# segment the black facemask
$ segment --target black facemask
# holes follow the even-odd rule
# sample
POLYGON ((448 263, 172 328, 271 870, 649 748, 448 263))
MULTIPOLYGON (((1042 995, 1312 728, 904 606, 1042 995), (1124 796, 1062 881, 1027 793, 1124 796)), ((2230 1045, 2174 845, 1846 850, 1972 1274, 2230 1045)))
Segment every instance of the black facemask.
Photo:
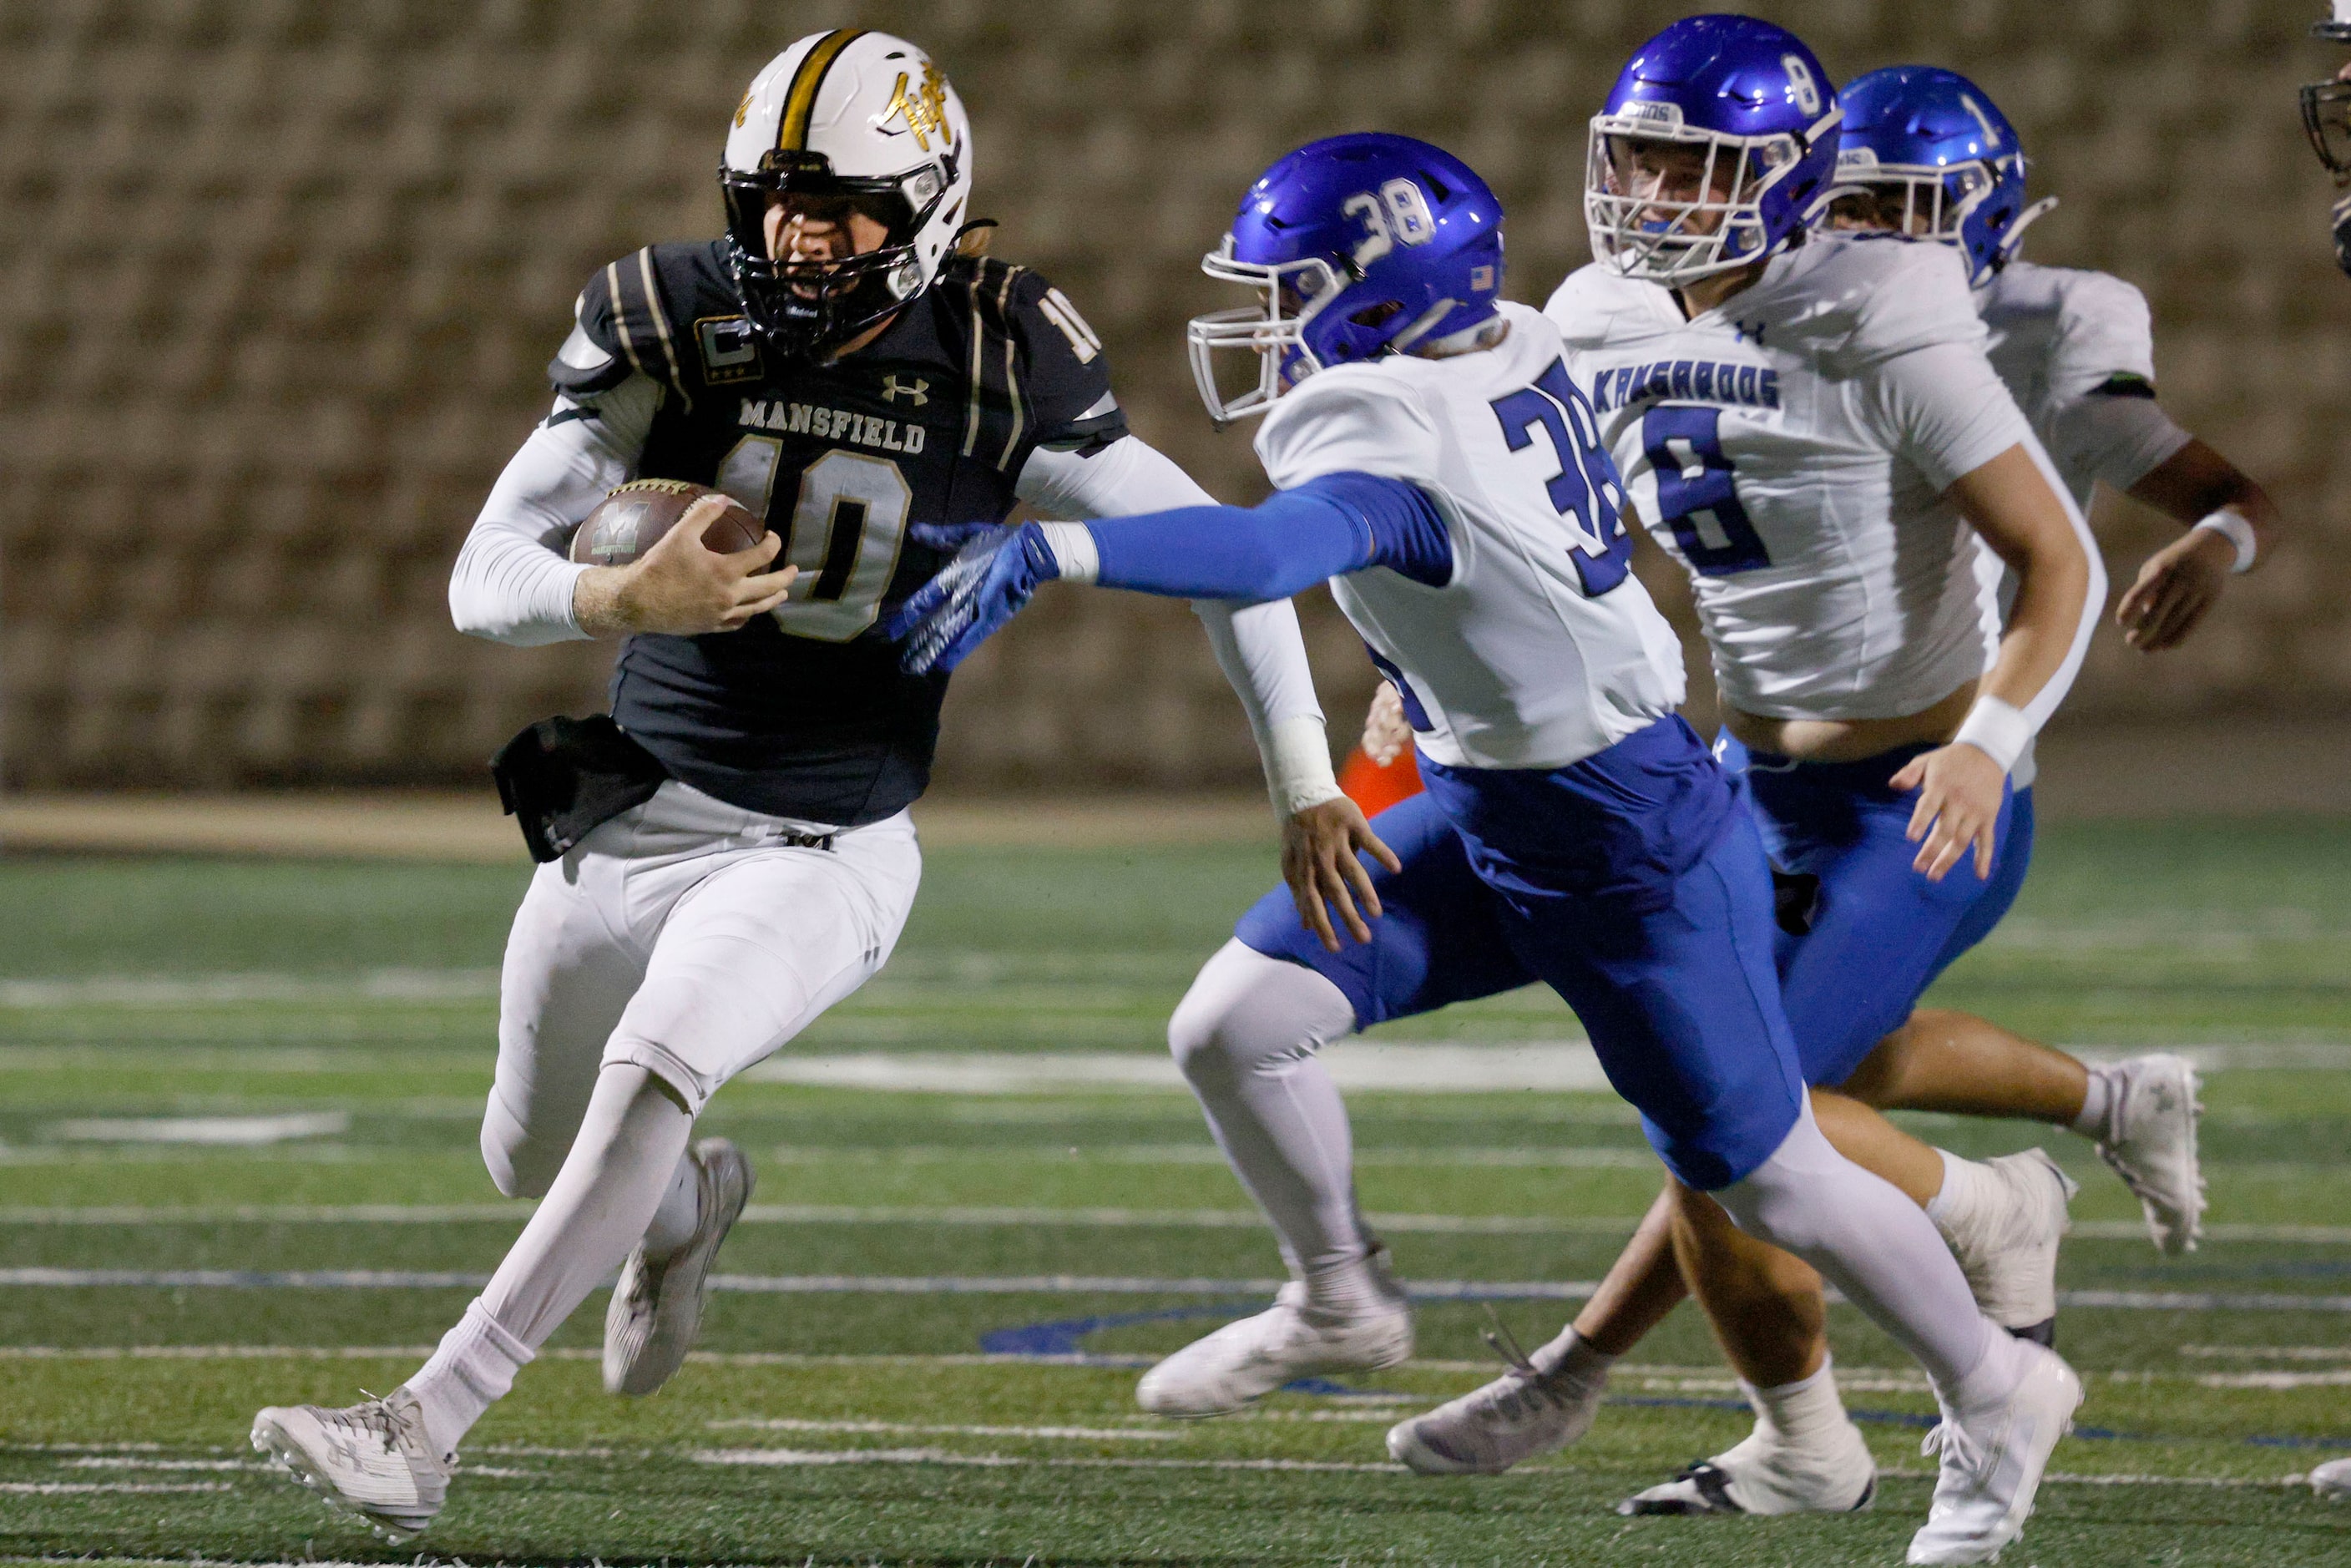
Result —
POLYGON ((747 319, 786 359, 812 360, 852 340, 921 293, 925 279, 914 243, 952 183, 929 167, 889 180, 838 177, 821 154, 773 152, 756 174, 722 167, 720 179, 727 214, 727 260, 747 319), (789 263, 769 258, 765 230, 769 204, 778 195, 801 196, 862 214, 880 223, 887 232, 883 244, 873 251, 824 263, 789 263))

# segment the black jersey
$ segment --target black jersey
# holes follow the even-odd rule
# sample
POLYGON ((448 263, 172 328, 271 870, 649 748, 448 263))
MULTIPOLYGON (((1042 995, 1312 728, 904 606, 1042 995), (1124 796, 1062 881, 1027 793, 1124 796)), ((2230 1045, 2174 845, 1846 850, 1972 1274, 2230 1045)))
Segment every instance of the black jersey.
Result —
POLYGON ((736 632, 693 637, 637 634, 624 643, 611 685, 612 716, 675 777, 739 808, 847 826, 884 819, 921 795, 932 766, 946 676, 904 674, 881 624, 948 559, 906 536, 909 523, 999 523, 1015 505, 1014 481, 1039 445, 1091 449, 1126 434, 1098 339, 1065 298, 1034 272, 992 260, 955 256, 872 344, 830 364, 780 362, 744 317, 718 243, 653 246, 603 268, 580 298, 579 327, 612 359, 587 372, 558 360, 549 371, 559 390, 586 399, 639 372, 660 383, 663 396, 633 476, 703 483, 732 495, 785 538, 778 561, 801 570, 789 602, 736 632))

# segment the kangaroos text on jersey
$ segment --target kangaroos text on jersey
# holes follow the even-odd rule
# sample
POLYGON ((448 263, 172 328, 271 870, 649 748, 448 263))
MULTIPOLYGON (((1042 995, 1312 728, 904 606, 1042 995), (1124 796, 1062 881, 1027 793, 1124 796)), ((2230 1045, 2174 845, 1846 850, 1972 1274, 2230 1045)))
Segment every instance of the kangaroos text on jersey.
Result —
POLYGON ((549 370, 557 389, 586 403, 636 373, 659 382, 663 396, 633 476, 689 480, 727 492, 784 538, 778 562, 801 573, 787 604, 737 632, 695 637, 636 635, 624 644, 611 692, 614 717, 676 778, 742 808, 846 826, 880 821, 914 800, 928 781, 946 677, 904 675, 879 625, 947 559, 906 536, 910 523, 1000 522, 1015 504, 1014 481, 1039 445, 1090 450, 1126 433, 1098 340, 1066 299, 1033 272, 989 259, 953 258, 871 345, 827 364, 781 361, 744 318, 718 243, 658 245, 611 264, 591 279, 578 306, 580 330, 610 358, 586 371, 559 359, 549 370))

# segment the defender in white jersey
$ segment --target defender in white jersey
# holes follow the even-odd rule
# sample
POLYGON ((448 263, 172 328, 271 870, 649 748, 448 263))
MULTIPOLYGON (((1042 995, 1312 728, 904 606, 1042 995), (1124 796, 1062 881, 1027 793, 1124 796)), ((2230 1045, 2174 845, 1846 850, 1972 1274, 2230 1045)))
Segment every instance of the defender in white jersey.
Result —
POLYGON ((2277 510, 2261 486, 2216 451, 2176 425, 2157 403, 2150 320, 2145 298, 2131 284, 2104 273, 2030 264, 2015 255, 2027 225, 2056 204, 2053 196, 2025 205, 2027 165, 2017 132, 1988 93, 1959 73, 1929 66, 1897 66, 1873 71, 1846 86, 1837 197, 1826 218, 1831 228, 1904 234, 1938 241, 1960 254, 1990 337, 1989 354, 2085 514, 2097 483, 2174 517, 2190 531, 2147 560, 2115 615, 2130 644, 2150 653, 2179 644, 2216 601, 2230 573, 2251 570, 2275 535, 2277 510))
MULTIPOLYGON (((1572 1004, 1660 1156, 1755 1235, 1802 1252, 1925 1365, 1948 1415, 1937 1511, 1912 1547, 1918 1561, 1975 1561, 2015 1534, 2080 1384, 2053 1352, 2010 1337, 1975 1308, 1959 1269, 1914 1202, 1830 1146, 1811 1116, 1771 967, 1771 883, 1755 826, 1727 776, 1677 716, 1677 657, 1626 561, 1623 487, 1596 429, 1588 393, 1548 322, 1492 299, 1500 281, 1499 209, 1475 173, 1435 148, 1373 133, 1318 142, 1276 163, 1250 192, 1209 272, 1258 288, 1260 305, 1194 324, 1202 361, 1220 340, 1260 354, 1257 406, 1274 403, 1257 446, 1279 494, 1257 508, 1200 507, 1136 518, 988 531, 907 607, 911 668, 958 660, 1053 576, 1164 593, 1282 597, 1324 578, 1403 693, 1426 741, 1426 792, 1374 822, 1395 852, 1345 915, 1357 946, 1306 941, 1279 894, 1259 904, 1203 971, 1170 1024, 1170 1038, 1227 1153, 1273 1222, 1294 1275, 1271 1309, 1219 1331, 1153 1368, 1137 1391, 1145 1406, 1172 1415, 1217 1415, 1307 1372, 1390 1364, 1410 1353, 1409 1311, 1352 1202, 1345 1113, 1313 1052, 1345 1030, 1542 978, 1572 1004)), ((1924 852, 1958 858, 1970 838, 1956 806, 1924 852)), ((1293 872, 1301 906, 1346 888, 1293 872)), ((1203 393, 1219 416, 1233 413, 1203 364, 1203 393)))
MULTIPOLYGON (((1727 720, 1719 754, 1741 771, 1767 846, 1789 873, 1776 962, 1808 1084, 1839 1085, 1906 1017, 1924 988, 2012 898, 2022 849, 2004 774, 2071 682, 2104 592, 2081 524, 2022 416, 1991 369, 1962 274, 1948 253, 1889 239, 1804 239, 1812 204, 1773 200, 1800 172, 1834 163, 1838 105, 1808 50, 1784 31, 1749 18, 1703 17, 1675 25, 1636 54, 1593 124, 1586 208, 1599 260, 1566 280, 1546 310, 1590 370, 1602 428, 1651 535, 1689 571, 1727 720), (1987 544, 2019 573, 2018 613, 1987 669, 1974 566, 1987 544), (1928 823, 1956 821, 1970 858, 1915 849, 1928 823)), ((1498 1383, 1395 1429, 1391 1450, 1425 1471, 1494 1470, 1574 1437, 1590 1419, 1607 1365, 1682 1295, 1676 1249, 1759 1411, 1756 1437, 1625 1504, 1627 1512, 1857 1508, 1870 1500, 1875 1466, 1834 1398, 1814 1280, 1729 1227, 1718 1206, 1675 1182, 1579 1322, 1498 1383)), ((1973 1280, 1989 1311, 2016 1332, 2046 1339, 2055 1307, 2050 1271, 2070 1183, 2037 1153, 1976 1166, 1902 1137, 1865 1107, 1821 1093, 1814 1101, 1840 1149, 1860 1149, 1936 1217, 1958 1250, 2002 1265, 1973 1280)), ((1913 1561, 1978 1561, 1998 1551, 2018 1524, 1953 1516, 1921 1532, 1913 1561)))
MULTIPOLYGON (((2171 421, 2156 401, 2149 311, 2137 288, 2105 274, 2030 264, 2015 255, 2026 225, 2055 204, 2053 196, 2028 205, 2022 140, 1992 99, 1970 79, 1940 68, 1905 65, 1873 71, 1846 87, 1839 193, 1826 218, 1831 228, 1903 234, 1940 242, 1961 258, 1989 333, 1989 355, 2085 512, 2098 483, 2175 517, 2188 531, 2146 561, 2115 612, 2127 642, 2147 653, 2178 645, 2198 626, 2232 572, 2251 569, 2276 532, 2277 510, 2260 485, 2171 421)), ((2087 1133, 2141 1199, 2158 1245, 2169 1252, 2194 1247, 2203 1201, 2194 1157, 2194 1072, 2183 1060, 2152 1057, 2095 1070, 1965 1014, 1922 1010, 1865 1064, 1861 1092, 1927 1099, 1943 1107, 2041 1120, 2087 1133), (2159 1121, 2158 1099, 2189 1108, 2172 1150, 2155 1148, 2156 1139, 2112 1137, 2136 1104, 2142 1125, 2159 1121)), ((1997 638, 2008 588, 1997 560, 1984 563, 1988 634, 1997 638)), ((2029 750, 2016 769, 2021 805, 2031 776, 2029 750)))

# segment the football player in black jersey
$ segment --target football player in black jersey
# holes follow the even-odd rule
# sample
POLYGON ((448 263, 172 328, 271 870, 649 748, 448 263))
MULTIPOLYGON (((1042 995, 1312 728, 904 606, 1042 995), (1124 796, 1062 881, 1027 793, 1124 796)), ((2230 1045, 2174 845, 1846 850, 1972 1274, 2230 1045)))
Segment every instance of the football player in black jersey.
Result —
MULTIPOLYGON (((798 40, 757 78, 734 115, 721 173, 727 231, 715 241, 653 246, 602 267, 579 298, 575 327, 550 366, 556 404, 499 479, 454 570, 450 601, 460 630, 515 645, 623 635, 607 718, 535 725, 500 755, 500 786, 542 863, 517 916, 503 970, 498 1060, 481 1146, 500 1191, 542 1199, 510 1254, 425 1365, 391 1396, 337 1411, 306 1406, 261 1411, 252 1437, 306 1485, 397 1538, 422 1530, 441 1508, 461 1437, 590 1290, 621 1268, 607 1322, 603 1372, 613 1393, 650 1394, 680 1365, 695 1334, 711 1261, 753 1185, 748 1162, 723 1139, 691 1142, 694 1117, 724 1082, 777 1050, 885 962, 914 896, 920 856, 906 809, 928 781, 946 679, 905 674, 878 623, 948 559, 910 525, 998 524, 1019 500, 1061 518, 1158 510, 1211 499, 1170 462, 1128 434, 1098 338, 1071 301, 1031 271, 969 254, 972 136, 955 90, 922 49, 883 33, 839 29, 798 40), (726 502, 706 497, 632 564, 583 567, 565 559, 571 532, 613 486, 641 477, 691 481, 731 496, 770 526, 758 547, 722 556, 700 542, 726 502)), ((1336 789, 1293 611, 1280 602, 1197 607, 1251 719, 1288 837, 1337 889, 1369 832, 1336 789)))

